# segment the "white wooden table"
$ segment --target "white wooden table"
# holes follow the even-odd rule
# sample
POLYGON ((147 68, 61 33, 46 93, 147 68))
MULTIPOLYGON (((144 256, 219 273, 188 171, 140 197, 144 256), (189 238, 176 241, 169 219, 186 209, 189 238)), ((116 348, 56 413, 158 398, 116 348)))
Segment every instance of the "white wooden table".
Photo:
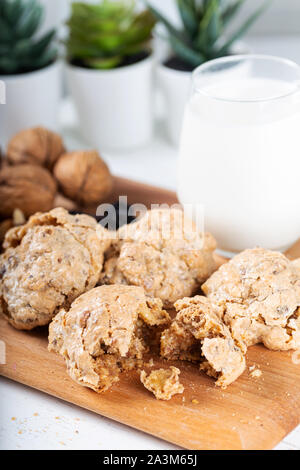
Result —
MULTIPOLYGON (((176 449, 177 447, 94 414, 3 378, 0 378, 0 449, 72 449, 135 450, 139 449, 152 450, 159 450, 176 449)), ((132 152, 104 155, 114 174, 171 189, 176 189, 176 150, 169 145, 165 138, 163 122, 157 122, 155 136, 152 141, 147 147, 132 152)), ((285 56, 300 63, 300 37, 269 38, 248 39, 251 48, 256 52, 285 56)), ((61 122, 61 130, 65 138, 67 146, 70 150, 88 147, 81 139, 74 118, 72 103, 67 101, 62 105, 61 122)), ((300 425, 294 432, 285 438, 283 442, 278 445, 278 449, 300 450, 300 425)))

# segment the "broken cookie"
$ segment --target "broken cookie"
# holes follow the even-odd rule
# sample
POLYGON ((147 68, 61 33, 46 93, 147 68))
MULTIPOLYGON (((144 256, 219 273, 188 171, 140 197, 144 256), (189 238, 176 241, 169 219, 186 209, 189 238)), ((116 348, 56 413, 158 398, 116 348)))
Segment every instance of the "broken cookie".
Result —
POLYGON ((185 296, 193 295, 196 291, 215 269, 215 264, 213 255, 216 245, 214 238, 209 234, 204 234, 199 231, 194 223, 186 217, 180 209, 158 209, 149 211, 136 222, 120 228, 118 232, 118 238, 107 258, 101 280, 102 284, 123 284, 143 287, 147 295, 160 298, 166 308, 171 307, 176 300, 185 296))
POLYGON ((195 362, 200 364, 200 369, 210 376, 217 378, 216 384, 224 388, 233 382, 242 374, 245 369, 245 355, 246 349, 244 344, 234 340, 228 328, 219 317, 216 307, 206 298, 201 296, 197 296, 192 298, 187 298, 180 300, 175 303, 177 314, 170 327, 163 332, 161 338, 161 355, 165 358, 171 360, 185 360, 195 362))
POLYGON ((3 246, 5 250, 0 259, 0 307, 7 320, 16 328, 29 330, 35 327, 48 324, 61 307, 68 307, 76 297, 94 287, 98 280, 103 264, 104 252, 110 246, 109 232, 97 224, 94 218, 86 215, 79 215, 73 216, 63 209, 59 208, 46 213, 38 213, 31 217, 25 225, 11 229, 6 235, 3 246))
POLYGON ((283 254, 259 248, 244 251, 222 266, 207 281, 202 287, 203 291, 214 303, 218 304, 221 317, 230 329, 232 334, 235 339, 249 346, 262 342, 267 348, 274 350, 281 350, 298 349, 300 345, 300 272, 297 262, 291 262, 283 254))
POLYGON ((49 350, 58 353, 65 358, 69 374, 73 380, 100 393, 110 388, 114 382, 118 381, 120 372, 142 366, 142 358, 147 349, 148 330, 169 324, 169 314, 162 309, 162 302, 158 299, 147 298, 142 288, 136 287, 114 285, 97 287, 77 298, 73 303, 68 311, 62 309, 49 326, 49 350))
POLYGON ((179 382, 179 378, 180 370, 173 366, 168 369, 160 369, 152 371, 147 377, 146 371, 141 371, 140 377, 141 381, 147 390, 153 393, 157 399, 166 401, 171 399, 174 395, 183 393, 185 387, 179 382))

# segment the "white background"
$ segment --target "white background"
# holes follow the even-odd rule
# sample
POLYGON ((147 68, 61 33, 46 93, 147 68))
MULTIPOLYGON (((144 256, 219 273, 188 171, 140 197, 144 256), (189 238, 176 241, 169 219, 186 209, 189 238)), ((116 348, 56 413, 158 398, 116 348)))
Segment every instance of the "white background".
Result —
MULTIPOLYGON (((104 449, 108 450, 121 449, 173 449, 177 447, 86 411, 2 378, 0 382, 0 449, 104 449)), ((158 120, 156 127, 156 136, 148 147, 134 152, 104 155, 115 174, 174 189, 176 185, 175 171, 176 151, 166 142, 163 124, 158 120)), ((275 0, 273 6, 255 26, 247 40, 251 49, 256 52, 285 56, 300 63, 300 36, 296 35, 300 30, 300 0, 275 0)), ((62 105, 61 122, 61 130, 66 140, 67 146, 70 150, 87 146, 80 138, 71 101, 66 100, 62 105)), ((49 7, 45 27, 56 24, 59 19, 66 18, 68 0, 42 0, 49 7)), ((300 429, 298 428, 279 445, 280 449, 300 449, 300 429)), ((151 0, 176 19, 172 5, 172 0, 151 0)), ((254 8, 261 0, 249 0, 243 14, 254 8)))

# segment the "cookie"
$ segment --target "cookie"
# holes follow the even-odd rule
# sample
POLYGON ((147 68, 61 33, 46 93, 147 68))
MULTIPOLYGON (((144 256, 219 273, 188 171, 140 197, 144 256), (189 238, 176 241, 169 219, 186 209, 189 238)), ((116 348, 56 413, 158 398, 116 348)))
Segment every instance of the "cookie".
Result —
POLYGON ((69 375, 74 380, 80 384, 90 388, 99 393, 109 389, 119 378, 120 372, 133 369, 142 365, 143 354, 147 351, 148 330, 164 325, 169 323, 169 314, 162 309, 162 302, 158 299, 150 299, 146 297, 142 288, 130 286, 118 286, 100 286, 82 295, 75 300, 68 311, 62 309, 49 326, 49 350, 58 353, 65 358, 69 375))
POLYGON ((213 378, 217 379, 216 384, 224 388, 233 382, 244 372, 246 364, 245 357, 246 348, 244 344, 234 340, 232 337, 229 329, 220 318, 216 307, 206 298, 202 296, 195 296, 197 297, 183 299, 176 302, 175 306, 177 314, 170 327, 162 333, 161 342, 161 355, 165 358, 171 360, 185 360, 194 362, 199 364, 200 369, 213 378))
POLYGON ((73 216, 63 209, 59 208, 43 214, 38 213, 31 217, 25 225, 10 230, 7 234, 3 245, 5 250, 0 259, 0 304, 2 311, 7 319, 15 328, 29 330, 35 327, 48 324, 56 313, 63 307, 68 307, 76 297, 93 288, 96 284, 103 266, 104 251, 110 246, 109 232, 97 224, 93 218, 85 215, 79 215, 73 216))
POLYGON ((206 282, 202 287, 205 294, 220 307, 221 316, 235 338, 249 346, 262 342, 268 349, 279 350, 300 349, 300 276, 299 261, 291 262, 283 254, 259 248, 243 251, 229 262, 220 267, 206 282))
POLYGON ((148 376, 145 371, 141 371, 140 379, 146 389, 153 393, 157 399, 167 401, 171 399, 174 395, 183 393, 184 387, 179 381, 180 370, 173 366, 168 369, 160 369, 152 371, 148 376))
POLYGON ((142 287, 149 296, 160 298, 163 302, 165 308, 171 307, 175 301, 185 296, 193 295, 215 269, 215 264, 213 255, 216 245, 214 238, 209 234, 204 234, 199 232, 193 222, 187 219, 182 211, 178 209, 160 209, 149 211, 135 223, 122 227, 118 232, 118 239, 114 244, 106 262, 100 282, 104 284, 117 284, 134 285, 142 287))

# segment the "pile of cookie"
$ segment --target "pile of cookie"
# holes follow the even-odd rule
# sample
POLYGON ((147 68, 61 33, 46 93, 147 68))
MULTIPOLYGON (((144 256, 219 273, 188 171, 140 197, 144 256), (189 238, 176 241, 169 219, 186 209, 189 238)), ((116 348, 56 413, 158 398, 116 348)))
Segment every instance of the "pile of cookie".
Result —
POLYGON ((46 213, 35 214, 22 226, 13 228, 6 234, 3 253, 0 259, 0 301, 2 313, 15 328, 29 330, 49 323, 49 350, 58 353, 65 359, 69 375, 77 382, 98 392, 106 391, 116 382, 123 371, 139 369, 142 383, 160 399, 170 399, 174 394, 184 392, 179 380, 180 369, 176 368, 153 370, 149 375, 143 370, 146 353, 156 351, 167 360, 190 361, 199 365, 199 369, 215 379, 217 385, 224 388, 237 379, 245 370, 247 349, 260 342, 272 350, 300 349, 300 261, 290 261, 283 254, 258 248, 244 251, 218 269, 214 259, 216 243, 212 235, 200 233, 192 221, 187 221, 181 209, 160 209, 148 211, 135 222, 112 233, 98 224, 95 219, 87 215, 71 215, 61 207, 46 213), (177 227, 184 227, 184 232, 179 233, 177 227))

